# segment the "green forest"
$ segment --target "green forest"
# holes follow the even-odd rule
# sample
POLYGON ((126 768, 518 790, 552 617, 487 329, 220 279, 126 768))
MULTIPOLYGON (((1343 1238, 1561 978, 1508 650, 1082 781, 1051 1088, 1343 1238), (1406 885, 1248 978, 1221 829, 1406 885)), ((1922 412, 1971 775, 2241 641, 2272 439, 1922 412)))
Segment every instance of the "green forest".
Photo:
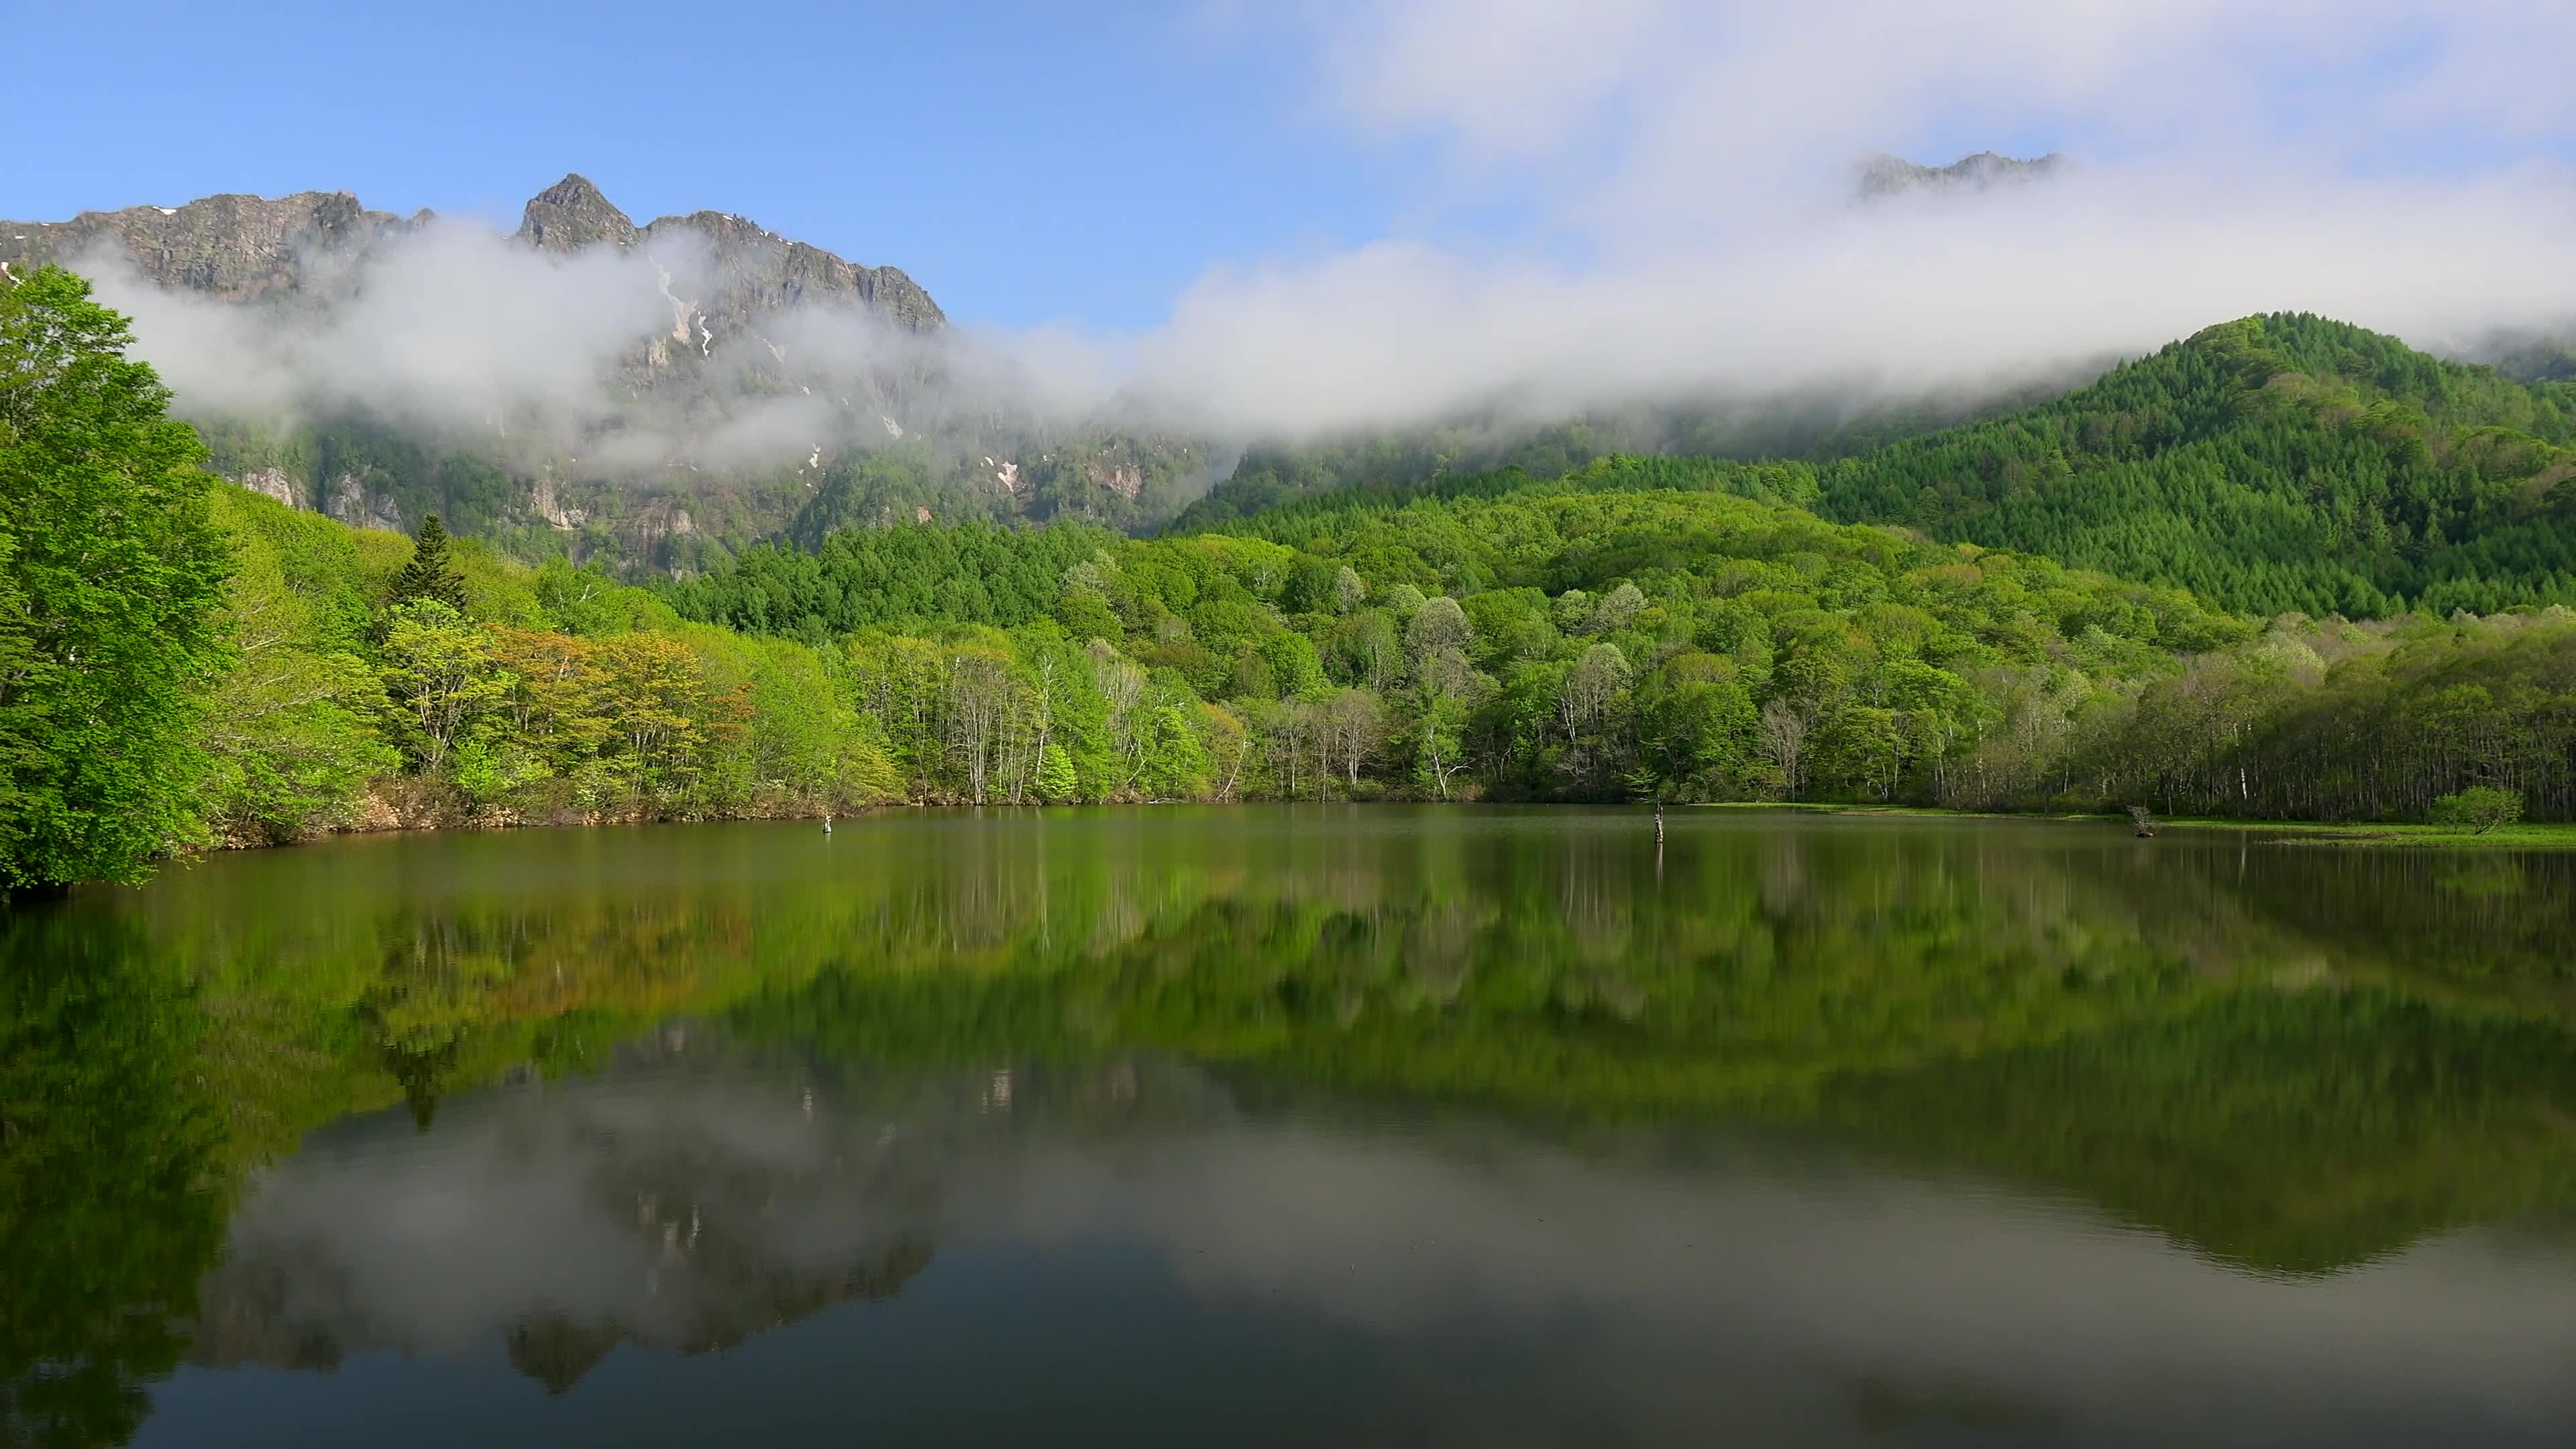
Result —
POLYGON ((1090 532, 918 527, 839 535, 815 553, 769 548, 665 592, 682 616, 834 648, 914 798, 1006 800, 1101 798, 1801 799, 1925 803, 1984 809, 2151 807, 2168 812, 2274 818, 2420 819, 2470 789, 2510 793, 2537 819, 2568 819, 2576 715, 2576 615, 2559 605, 2445 619, 2247 618, 2211 609, 2183 590, 2129 584, 2037 557, 1815 517, 1804 469, 1622 456, 1543 483, 1514 472, 1312 497, 1212 531, 1136 541, 1090 532))
POLYGON ((2576 600, 2576 488, 2576 385, 2512 380, 2487 368, 2442 362, 2388 337, 2310 316, 2276 315, 2217 325, 2040 408, 1905 441, 1818 469, 1821 511, 1839 518, 1901 524, 1938 536, 2045 553, 2064 562, 2191 589, 2219 606, 2265 615, 2291 611, 2376 618, 2413 609, 2443 615, 2576 600))
POLYGON ((290 841, 337 829, 835 814, 881 804, 1290 799, 1831 801, 2339 820, 2576 818, 2576 614, 2569 613, 2568 390, 2431 360, 2374 335, 2306 318, 2255 319, 2202 333, 2053 404, 1822 465, 1611 455, 1543 480, 1516 468, 1304 493, 1257 512, 1132 539, 1095 526, 911 522, 869 504, 650 589, 557 558, 531 567, 488 540, 351 528, 215 479, 150 368, 124 358, 125 325, 70 274, 48 270, 0 295, 0 619, 0 860, 13 887, 137 877, 174 850, 290 841))

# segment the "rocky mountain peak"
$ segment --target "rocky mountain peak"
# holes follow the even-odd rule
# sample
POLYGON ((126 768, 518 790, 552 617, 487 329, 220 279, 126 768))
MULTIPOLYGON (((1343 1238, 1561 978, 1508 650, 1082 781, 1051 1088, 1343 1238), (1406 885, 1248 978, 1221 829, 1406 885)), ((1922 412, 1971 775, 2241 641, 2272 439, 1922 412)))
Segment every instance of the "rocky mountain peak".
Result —
POLYGON ((605 241, 629 246, 637 235, 637 227, 627 215, 611 203, 594 183, 578 173, 571 173, 527 202, 517 238, 548 251, 574 251, 605 241))
MULTIPOLYGON (((0 267, 22 274, 48 262, 88 264, 104 249, 122 250, 143 276, 157 285, 243 302, 272 293, 326 292, 356 275, 353 265, 386 239, 418 230, 434 219, 426 209, 409 218, 363 208, 353 193, 303 192, 276 199, 230 194, 205 197, 178 207, 140 206, 52 223, 0 221, 0 267)), ((527 201, 515 239, 542 252, 565 254, 604 244, 641 248, 658 236, 689 235, 715 264, 709 290, 679 304, 738 329, 760 316, 811 302, 840 302, 873 312, 894 326, 921 333, 945 326, 944 313, 923 289, 897 268, 852 264, 832 252, 781 237, 735 214, 704 211, 638 225, 586 177, 572 172, 527 201)))
POLYGON ((2028 159, 2007 157, 1991 151, 1981 151, 1941 167, 1924 166, 1884 152, 1867 152, 1855 166, 1856 189, 1862 198, 1879 198, 1924 189, 1983 189, 2000 184, 2016 184, 2048 179, 2066 169, 2066 157, 2054 152, 2028 159))

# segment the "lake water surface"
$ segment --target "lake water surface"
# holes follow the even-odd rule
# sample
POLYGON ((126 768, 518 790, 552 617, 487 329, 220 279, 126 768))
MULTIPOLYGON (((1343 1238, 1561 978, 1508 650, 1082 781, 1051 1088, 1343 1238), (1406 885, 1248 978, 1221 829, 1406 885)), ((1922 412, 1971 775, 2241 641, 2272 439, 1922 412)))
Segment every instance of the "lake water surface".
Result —
POLYGON ((2570 1444, 2576 1425, 2576 858, 2303 847, 2100 825, 1676 810, 1661 848, 1642 811, 1278 807, 894 815, 840 822, 383 837, 224 857, 0 922, 0 1440, 58 1445, 1583 1444, 1587 1445, 2570 1444))

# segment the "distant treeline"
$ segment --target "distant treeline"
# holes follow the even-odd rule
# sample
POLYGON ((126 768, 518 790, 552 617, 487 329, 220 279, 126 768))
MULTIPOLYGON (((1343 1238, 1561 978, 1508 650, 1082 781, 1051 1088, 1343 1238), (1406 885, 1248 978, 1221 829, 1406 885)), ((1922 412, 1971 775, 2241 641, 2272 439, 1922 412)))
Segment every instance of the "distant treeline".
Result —
POLYGON ((2478 785, 2518 792, 2536 817, 2567 818, 2576 721, 2576 619, 2562 609, 2361 624, 2288 616, 2268 626, 2210 610, 2180 591, 2134 586, 2029 557, 1823 521, 1796 509, 1803 468, 1614 458, 1542 484, 1513 471, 1306 498, 1214 532, 1137 543, 1095 534, 919 527, 840 536, 817 555, 769 549, 669 592, 683 615, 841 648, 913 795, 930 798, 1049 798, 1037 775, 1049 745, 1063 745, 1081 796, 1122 795, 1906 800, 1991 808, 2150 805, 2163 810, 2321 818, 2418 818, 2439 798, 2478 785), (1113 719, 1108 745, 1056 723, 1071 697, 1076 720, 1113 719))

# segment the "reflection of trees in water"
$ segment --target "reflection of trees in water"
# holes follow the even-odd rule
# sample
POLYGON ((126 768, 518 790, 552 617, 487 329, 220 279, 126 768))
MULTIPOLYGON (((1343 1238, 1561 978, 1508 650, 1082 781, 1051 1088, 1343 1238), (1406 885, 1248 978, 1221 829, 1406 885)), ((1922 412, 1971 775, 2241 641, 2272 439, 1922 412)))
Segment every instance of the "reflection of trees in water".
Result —
MULTIPOLYGON (((624 1069, 614 1045, 676 1016, 714 1017, 743 1051, 778 1043, 756 1072, 811 1083, 843 1167, 784 1166, 673 1124, 599 1121, 586 1149, 527 1138, 524 1161, 576 1162, 594 1230, 664 1276, 652 1301, 522 1302, 483 1328, 528 1375, 560 1391, 620 1344, 710 1350, 838 1303, 896 1294, 927 1262, 941 1222, 936 1172, 967 1133, 1154 1131, 1232 1109, 1157 1081, 1138 1051, 1216 1064, 1270 1092, 1466 1101, 1528 1132, 1539 1118, 1754 1117, 2073 1193, 2230 1262, 2273 1271, 2330 1271, 2444 1230, 2576 1203, 2576 1077, 2565 1009, 2576 861, 2356 852, 2039 829, 1808 824, 1719 829, 1678 816, 1658 879, 1650 831, 1610 824, 1394 828, 1321 811, 1273 839, 1232 825, 1064 840, 988 834, 950 851, 901 835, 834 856, 830 875, 603 876, 576 890, 315 894, 302 935, 266 923, 254 942, 226 915, 106 906, 11 920, 0 1160, 0 1372, 13 1434, 113 1443, 140 1422, 144 1385, 179 1360, 193 1314, 199 1361, 315 1366, 406 1341, 332 1258, 261 1249, 215 1270, 226 1179, 338 1112, 405 1102, 442 1152, 522 1095, 577 1096, 568 1068, 624 1069), (843 1222, 857 1203, 874 1226, 812 1252, 753 1229, 762 1207, 843 1222), (207 1014, 149 965, 193 966, 207 1014), (244 1126, 227 1145, 207 1123, 216 1106, 244 1126), (516 1070, 528 1092, 475 1091, 516 1070)), ((1888 1419, 1982 1420, 1995 1406, 1945 1403, 1936 1387, 1886 1396, 1888 1419)), ((694 1032, 630 1049, 684 1077, 701 1048, 694 1032)), ((804 1101, 782 1086, 776 1116, 803 1123, 804 1101)))
POLYGON ((426 1133, 433 1123, 439 1098, 445 1093, 447 1080, 457 1065, 460 1045, 452 1039, 430 1047, 413 1047, 391 1037, 381 1048, 385 1069, 400 1088, 417 1130, 426 1133))
POLYGON ((737 1024, 866 1054, 912 1038, 971 1045, 979 1022, 1010 1032, 1039 1020, 1055 1045, 1142 1044, 1338 1089, 1468 1098, 1550 1113, 1730 1112, 1842 1123, 1894 1148, 2065 1187, 2238 1261, 2270 1267, 2329 1267, 2449 1226, 2576 1199, 2576 1145, 2546 1124, 2576 1116, 2576 1078, 2546 1065, 2571 1054, 2563 1017, 2514 1018, 2512 991, 2459 992, 2483 976, 2484 906, 2443 910, 2450 937, 2396 961, 2373 936, 2392 884, 2381 872, 2312 865, 2314 855, 2042 835, 1949 830, 1749 834, 1674 852, 1660 894, 1639 879, 1651 856, 1600 842, 1578 852, 1502 849, 1474 863, 1474 892, 1453 896, 1382 861, 1379 896, 1360 909, 1314 902, 1291 875, 1160 918, 1126 946, 1070 961, 1030 958, 1000 978, 886 992, 859 976, 742 1009, 737 1024), (2469 1191, 2441 1163, 2445 1141, 2482 1163, 2469 1191), (1029 980, 1045 987, 1000 1009, 1029 980))
POLYGON ((2248 852, 2241 892, 2286 925, 2393 966, 2460 982, 2515 980, 2534 987, 2576 982, 2576 859, 2566 854, 2459 853, 2397 848, 2370 850, 2280 846, 2248 852))
POLYGON ((1422 1004, 1446 1005, 1456 1001, 1465 987, 1472 967, 1475 944, 1488 919, 1486 909, 1459 899, 1433 901, 1405 921, 1398 956, 1408 981, 1422 1004))
POLYGON ((354 928, 337 902, 324 962, 272 957, 268 981, 329 980, 416 1111, 444 1089, 548 1052, 559 1066, 672 1012, 741 1009, 786 1031, 797 1018, 837 1039, 861 1002, 882 1001, 919 1034, 873 1033, 869 1048, 928 1060, 953 1051, 1095 1049, 1130 1040, 1229 1057, 1380 1057, 1399 1069, 1388 1085, 1588 1108, 1806 1092, 1826 1073, 1933 1061, 2184 1009, 2202 992, 2256 979, 2435 978, 2492 985, 2491 942, 2540 941, 2524 911, 2563 921, 2570 895, 2564 865, 2512 875, 2509 892, 2452 890, 2397 853, 2302 851, 2064 829, 1767 822, 1760 828, 1682 828, 1657 875, 1650 833, 1613 817, 1282 811, 1278 830, 1106 822, 1087 836, 1024 820, 845 834, 829 877, 780 886, 749 870, 624 886, 611 877, 545 895, 421 897, 354 928), (376 967, 352 977, 346 945, 369 933, 376 967), (1438 1037, 1428 1052, 1407 1053, 1405 1033, 1438 1037))
POLYGON ((56 906, 0 917, 0 1441, 48 1446, 109 1445, 130 1439, 149 1409, 145 1386, 174 1368, 187 1341, 177 1325, 193 1311, 197 1280, 219 1253, 229 1184, 221 1176, 217 1118, 200 1095, 194 1006, 183 982, 153 960, 137 932, 56 906))
POLYGON ((1818 1111, 1853 1134, 1931 1163, 1970 1165, 2076 1189, 2092 1201, 2235 1263, 2271 1271, 2326 1272, 2399 1249, 2434 1231, 2576 1205, 2576 1053, 2562 1027, 2484 1011, 2457 1012, 2378 990, 2317 989, 2228 992, 2178 1016, 1886 1074, 1854 1074, 1826 1085, 1818 1111))
MULTIPOLYGON (((2104 828, 1676 816, 1661 868, 1643 815, 1296 809, 1279 812, 909 819, 842 831, 813 865, 804 836, 669 832, 581 837, 598 870, 547 890, 510 891, 504 865, 450 887, 421 872, 296 893, 283 863, 267 896, 226 899, 200 871, 144 898, 155 949, 194 965, 218 1019, 217 1075, 245 1140, 273 1152, 336 1112, 408 1102, 424 1124, 440 1097, 531 1066, 547 1077, 593 1064, 655 1022, 692 1013, 852 1063, 988 1063, 1036 1056, 1087 1063, 1147 1048, 1325 1087, 1584 1116, 1730 1112, 1911 1122, 1894 1105, 1960 1093, 1974 1143, 1911 1127, 1926 1151, 2064 1185, 2251 1261, 2299 1260, 2218 1210, 2122 1177, 2244 1157, 2282 1165, 2267 1183, 2193 1186, 2278 1218, 2291 1185, 2338 1193, 2369 1163, 2411 1180, 2433 1170, 2406 1145, 2447 1122, 2475 1142, 2495 1111, 2520 1123, 2569 1099, 2559 1080, 2452 1051, 2501 1011, 2547 1041, 2561 1039, 2576 861, 2266 846, 2178 831, 2147 842, 2104 828), (2329 1039, 2336 992, 2364 985, 2419 1004, 2424 1028, 2389 1039, 2366 1086, 2251 1051, 2216 1025, 2232 1000, 2273 1001, 2329 1039), (2192 1104, 2225 1097, 2257 1074, 2280 1083, 2279 1114, 2319 1122, 2308 1155, 2255 1149, 2271 1128, 2192 1104), (2440 1074, 2400 1067, 2439 1059, 2507 1095, 2509 1112, 2440 1074), (2057 1084, 2060 1059, 2096 1062, 2117 1080, 2057 1084), (751 854, 691 868, 702 841, 751 854), (2050 1144, 2097 1140, 2101 1161, 2050 1144), (2418 1127, 2379 1132, 2372 1111, 2418 1127), (278 1060, 330 1066, 262 1073, 278 1060), (2023 1094, 2060 1104, 2049 1120, 2023 1094)), ((2380 1222, 2452 1223, 2494 1206, 2408 1187, 2380 1222)), ((472 842, 471 850, 544 859, 545 837, 472 842)), ((334 869, 376 868, 355 848, 311 856, 334 869)))

